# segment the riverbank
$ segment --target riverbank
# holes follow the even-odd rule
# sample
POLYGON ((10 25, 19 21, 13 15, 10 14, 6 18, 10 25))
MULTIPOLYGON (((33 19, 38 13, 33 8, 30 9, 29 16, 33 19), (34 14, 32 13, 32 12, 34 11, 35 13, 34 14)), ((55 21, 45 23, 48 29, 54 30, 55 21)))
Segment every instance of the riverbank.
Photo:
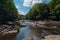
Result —
MULTIPOLYGON (((33 21, 33 22, 27 22, 26 25, 28 24, 28 25, 30 25, 31 28, 32 28, 32 30, 34 30, 36 32, 37 31, 38 32, 39 31, 40 32, 40 30, 45 30, 45 31, 43 31, 43 35, 45 35, 46 34, 46 36, 43 37, 47 37, 47 38, 45 38, 44 40, 53 40, 54 39, 54 36, 56 40, 58 39, 59 40, 60 38, 59 36, 60 36, 60 21, 33 21), (45 31, 48 31, 48 32, 45 32, 45 31), (50 36, 48 39, 48 36, 50 36), (48 33, 50 33, 50 35, 48 33), (52 36, 50 36, 51 34, 52 36), (56 37, 56 36, 58 36, 56 37), (38 31, 37 30, 38 30, 38 31), (57 35, 56 35, 57 34, 57 35), (48 36, 47 35, 48 35, 48 36), (58 35, 59 35, 59 36, 58 35), (50 38, 51 37, 51 38, 50 38)), ((26 40, 31 38, 24 38, 23 40, 26 40)), ((38 40, 38 39, 37 40, 38 40)))
MULTIPOLYGON (((60 40, 60 35, 47 35, 49 36, 44 36, 46 37, 42 40, 60 40)), ((29 36, 28 38, 24 38, 23 40, 31 40, 31 38, 29 36)))
POLYGON ((60 40, 60 35, 49 35, 44 37, 46 38, 43 40, 60 40))
MULTIPOLYGON (((60 29, 59 30, 55 30, 58 29, 60 27, 60 21, 33 21, 33 22, 24 22, 24 24, 26 24, 26 25, 32 25, 31 27, 33 28, 36 28, 36 29, 34 29, 35 32, 37 31, 36 29, 42 29, 51 32, 55 34, 56 33, 56 34, 60 34, 60 31, 59 31, 60 29), (37 25, 39 25, 37 26, 37 25), (44 27, 43 26, 44 26, 44 27), (46 26, 46 27, 45 26, 46 26), (48 30, 47 30, 48 29, 48 30), (36 31, 35 30, 36 30, 36 31), (53 32, 54 31, 54 32, 53 32)), ((3 27, 4 30, 3 31, 4 32, 3 35, 0 36, 0 40, 15 40, 15 38, 17 34, 17 30, 9 30, 9 29, 12 29, 9 26, 5 27, 5 28, 3 27), (5 29, 7 29, 6 31, 5 29), (5 30, 5 32, 4 31, 5 30)), ((47 40, 48 39, 51 40, 48 37, 44 39, 47 40)), ((58 35, 55 36, 60 37, 58 35)), ((53 34, 52 36, 54 36, 53 34)), ((52 37, 51 39, 53 39, 52 37)), ((18 26, 15 26, 18 27, 18 26)), ((1 29, 1 28, 0 28, 1 29)), ((23 31, 24 31, 24 30, 23 31)), ((45 33, 44 33, 45 34, 45 33)), ((20 37, 19 37, 20 38, 20 37)))
POLYGON ((17 30, 14 30, 6 32, 2 35, 0 35, 0 40, 15 40, 17 34, 17 30))

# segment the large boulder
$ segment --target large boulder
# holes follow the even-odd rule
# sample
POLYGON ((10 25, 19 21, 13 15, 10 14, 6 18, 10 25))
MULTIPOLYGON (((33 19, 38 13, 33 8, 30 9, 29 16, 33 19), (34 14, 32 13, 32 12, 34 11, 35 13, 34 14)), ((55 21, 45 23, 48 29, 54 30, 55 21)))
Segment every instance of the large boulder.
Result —
POLYGON ((15 38, 17 34, 17 30, 15 30, 7 32, 2 35, 0 35, 0 40, 15 40, 15 38))

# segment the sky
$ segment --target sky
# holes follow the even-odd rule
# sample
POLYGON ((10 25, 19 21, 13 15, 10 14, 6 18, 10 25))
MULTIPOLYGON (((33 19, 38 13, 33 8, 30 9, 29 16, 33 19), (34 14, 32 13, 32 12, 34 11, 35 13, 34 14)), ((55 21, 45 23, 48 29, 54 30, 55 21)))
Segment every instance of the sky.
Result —
POLYGON ((44 1, 49 2, 51 0, 14 0, 14 3, 17 9, 19 14, 26 15, 35 3, 42 3, 44 1))

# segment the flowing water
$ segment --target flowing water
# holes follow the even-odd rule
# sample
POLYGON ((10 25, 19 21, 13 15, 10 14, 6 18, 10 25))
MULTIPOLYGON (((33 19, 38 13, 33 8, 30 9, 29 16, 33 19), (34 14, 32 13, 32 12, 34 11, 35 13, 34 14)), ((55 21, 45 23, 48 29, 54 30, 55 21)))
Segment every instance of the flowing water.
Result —
POLYGON ((28 38, 29 37, 34 40, 42 40, 43 39, 45 35, 52 34, 47 31, 43 30, 42 31, 40 34, 42 34, 40 36, 36 36, 34 33, 34 31, 33 33, 29 26, 27 26, 22 28, 21 28, 18 34, 17 35, 16 40, 22 40, 24 38, 28 38))
POLYGON ((16 36, 16 40, 21 40, 25 38, 31 38, 31 40, 33 39, 33 40, 43 40, 44 39, 44 36, 51 34, 50 32, 43 29, 43 30, 38 30, 39 33, 36 32, 37 30, 35 30, 33 31, 33 30, 31 30, 30 26, 22 27, 22 28, 20 28, 19 33, 17 34, 17 36, 16 36), (39 36, 35 35, 38 34, 39 36), (35 34, 35 32, 37 33, 35 34), (39 34, 40 34, 40 35, 39 34))

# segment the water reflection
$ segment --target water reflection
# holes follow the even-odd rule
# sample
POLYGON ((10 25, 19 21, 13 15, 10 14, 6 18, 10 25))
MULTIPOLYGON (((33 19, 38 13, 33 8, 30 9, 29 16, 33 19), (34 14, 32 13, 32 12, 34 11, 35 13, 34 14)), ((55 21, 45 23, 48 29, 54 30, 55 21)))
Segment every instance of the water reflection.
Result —
POLYGON ((44 36, 51 34, 49 31, 46 31, 46 30, 38 30, 38 31, 35 29, 35 30, 32 29, 32 31, 29 26, 23 27, 20 30, 19 33, 17 34, 16 40, 22 40, 23 38, 27 38, 30 37, 31 39, 33 39, 33 40, 42 40, 44 38, 44 36), (40 34, 40 36, 36 36, 36 34, 38 34, 39 35, 40 34), (35 34, 35 32, 37 33, 35 34), (37 31, 37 32, 36 31, 37 31), (39 32, 38 31, 39 31, 39 32), (38 32, 38 33, 37 32, 38 32))
POLYGON ((21 28, 18 34, 17 35, 16 40, 22 40, 23 38, 31 36, 31 34, 29 26, 28 26, 21 28))

